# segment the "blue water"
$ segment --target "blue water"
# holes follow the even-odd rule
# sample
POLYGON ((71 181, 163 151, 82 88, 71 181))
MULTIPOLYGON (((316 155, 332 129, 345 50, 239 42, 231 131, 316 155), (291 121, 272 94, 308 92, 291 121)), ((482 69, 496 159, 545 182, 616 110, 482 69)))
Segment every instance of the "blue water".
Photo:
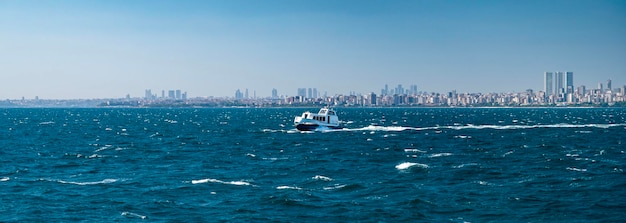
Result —
POLYGON ((337 108, 345 129, 299 132, 292 126, 293 117, 308 109, 300 108, 151 109, 101 108, 97 109, 2 109, 0 115, 0 222, 61 221, 113 222, 225 221, 246 222, 485 222, 619 222, 626 219, 626 108, 337 108))

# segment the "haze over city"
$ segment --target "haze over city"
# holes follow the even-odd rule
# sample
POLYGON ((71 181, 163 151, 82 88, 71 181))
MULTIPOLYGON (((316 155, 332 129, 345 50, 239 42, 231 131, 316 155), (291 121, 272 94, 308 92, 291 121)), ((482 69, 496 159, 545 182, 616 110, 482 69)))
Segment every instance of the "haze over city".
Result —
POLYGON ((0 99, 35 98, 115 98, 129 95, 142 97, 145 89, 184 89, 192 97, 205 96, 232 97, 237 89, 254 91, 260 97, 270 96, 273 89, 278 89, 279 94, 295 95, 298 88, 315 88, 330 95, 352 92, 378 92, 383 85, 416 84, 420 91, 447 92, 520 92, 528 89, 543 90, 544 71, 570 71, 575 73, 575 86, 585 85, 590 89, 609 79, 619 87, 626 83, 626 1, 304 1, 8 1, 0 1, 0 99))

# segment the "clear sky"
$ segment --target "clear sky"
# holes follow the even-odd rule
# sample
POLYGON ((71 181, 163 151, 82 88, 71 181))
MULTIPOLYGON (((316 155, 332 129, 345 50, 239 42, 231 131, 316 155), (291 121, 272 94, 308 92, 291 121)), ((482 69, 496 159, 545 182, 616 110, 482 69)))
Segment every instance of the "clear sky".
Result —
POLYGON ((436 0, 388 1, 347 0, 275 1, 203 0, 197 1, 119 0, 89 1, 37 0, 0 0, 0 100, 38 97, 46 99, 87 98, 118 98, 127 95, 142 97, 146 88, 154 93, 170 89, 186 90, 190 96, 234 96, 235 90, 248 88, 251 95, 255 90, 258 96, 269 96, 273 87, 282 95, 295 95, 300 87, 315 87, 322 93, 335 94, 380 92, 385 83, 391 86, 416 84, 420 90, 431 92, 519 92, 527 89, 542 90, 544 71, 573 71, 575 84, 593 88, 611 78, 615 87, 626 85, 626 1, 582 0, 524 0, 458 1, 436 0))

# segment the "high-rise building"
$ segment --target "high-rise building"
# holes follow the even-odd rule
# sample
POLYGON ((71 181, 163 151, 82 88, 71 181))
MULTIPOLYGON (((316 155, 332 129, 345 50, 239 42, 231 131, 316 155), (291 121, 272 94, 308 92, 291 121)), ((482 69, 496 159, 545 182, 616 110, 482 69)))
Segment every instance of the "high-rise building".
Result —
POLYGON ((566 93, 570 93, 570 94, 574 92, 573 76, 573 72, 566 72, 566 93))
POLYGON ((145 99, 147 100, 151 100, 152 98, 152 96, 151 89, 146 89, 145 92, 145 99))
POLYGON ((612 89, 612 82, 609 78, 609 80, 607 80, 607 84, 606 87, 608 91, 611 91, 612 89))
POLYGON ((298 91, 297 96, 301 97, 302 98, 306 97, 306 88, 298 88, 298 91))
POLYGON ((307 93, 308 97, 309 98, 313 98, 313 95, 312 88, 308 88, 308 95, 307 93))
POLYGON ((243 94, 240 89, 237 89, 235 93, 235 99, 239 99, 238 100, 243 98, 243 94))
POLYGON ((414 95, 415 95, 419 92, 418 91, 417 85, 411 85, 410 88, 409 94, 414 95))
POLYGON ((377 97, 375 93, 373 92, 371 92, 369 96, 370 101, 370 105, 374 105, 373 106, 377 105, 376 97, 377 97))
POLYGON ((175 99, 175 95, 176 97, 175 92, 174 90, 169 90, 168 93, 168 98, 173 99, 175 99))
POLYGON ((578 87, 578 91, 577 94, 580 95, 585 95, 586 93, 586 86, 584 85, 582 85, 578 87))
POLYGON ((554 87, 554 81, 553 77, 554 77, 552 72, 545 72, 544 75, 544 89, 546 97, 548 97, 554 94, 555 94, 554 87))
POLYGON ((564 81, 564 77, 563 72, 558 71, 556 72, 555 73, 555 88, 556 94, 560 94, 565 92, 564 86, 563 85, 564 81))
POLYGON ((398 85, 395 91, 395 94, 401 95, 404 94, 404 90, 401 84, 398 84, 398 85))
POLYGON ((278 98, 278 96, 277 89, 273 88, 275 89, 272 89, 272 98, 274 99, 278 98))
POLYGON ((249 93, 247 87, 245 90, 245 98, 248 99, 249 97, 249 93))
POLYGON ((175 94, 176 98, 177 99, 182 99, 182 94, 181 90, 176 90, 176 96, 175 94))

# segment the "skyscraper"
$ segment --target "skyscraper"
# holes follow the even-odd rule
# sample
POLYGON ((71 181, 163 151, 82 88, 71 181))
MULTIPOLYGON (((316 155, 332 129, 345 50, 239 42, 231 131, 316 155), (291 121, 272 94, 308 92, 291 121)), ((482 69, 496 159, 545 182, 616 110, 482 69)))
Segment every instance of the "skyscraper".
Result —
POLYGON ((414 95, 416 95, 418 93, 418 89, 417 85, 411 85, 410 88, 409 94, 414 95))
POLYGON ((607 91, 611 91, 612 89, 612 82, 609 78, 609 80, 607 80, 607 86, 606 84, 607 91))
POLYGON ((372 91, 369 95, 370 103, 370 105, 374 105, 373 106, 377 105, 377 101, 376 100, 377 95, 373 92, 372 91))
POLYGON ((546 97, 547 97, 554 94, 555 93, 553 87, 554 89, 553 73, 551 72, 545 72, 544 75, 544 89, 546 97))
POLYGON ((298 88, 298 91, 297 96, 300 96, 302 98, 306 97, 306 88, 298 88))
POLYGON ((151 89, 146 89, 145 92, 145 99, 150 100, 152 99, 152 96, 151 89))
POLYGON ((235 93, 235 99, 239 99, 238 100, 243 98, 243 94, 240 89, 237 89, 235 93))
POLYGON ((566 72, 566 93, 573 93, 574 91, 573 76, 573 72, 566 72))
POLYGON ((401 84, 398 84, 398 85, 395 90, 395 94, 402 95, 400 94, 404 94, 404 89, 401 84))
POLYGON ((556 72, 555 73, 555 88, 556 94, 564 93, 565 91, 563 84, 564 82, 564 77, 563 72, 558 71, 556 72))
POLYGON ((273 88, 275 89, 272 89, 272 98, 274 98, 274 99, 278 98, 278 96, 277 89, 273 88))

